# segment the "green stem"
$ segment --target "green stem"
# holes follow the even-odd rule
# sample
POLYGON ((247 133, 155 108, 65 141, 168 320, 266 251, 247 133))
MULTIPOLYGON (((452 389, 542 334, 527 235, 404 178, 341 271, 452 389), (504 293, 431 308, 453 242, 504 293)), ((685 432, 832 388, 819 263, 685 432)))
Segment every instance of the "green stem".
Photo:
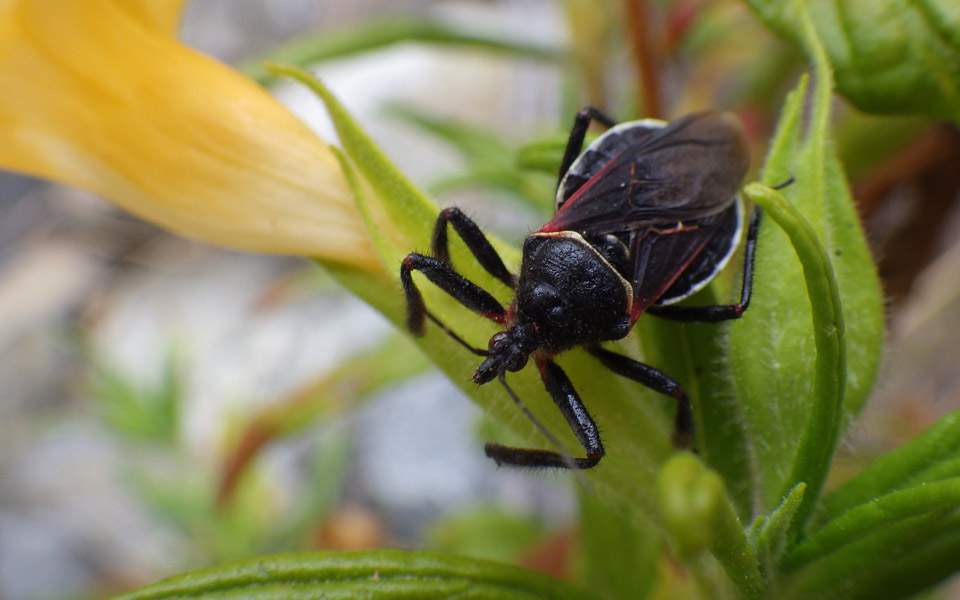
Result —
POLYGON ((753 548, 747 541, 744 531, 730 502, 726 501, 721 504, 720 513, 715 532, 716 538, 711 548, 711 552, 737 587, 742 597, 748 599, 761 598, 765 587, 764 579, 760 571, 757 557, 753 548))
POLYGON ((782 493, 785 497, 798 482, 806 483, 806 491, 794 521, 793 535, 798 535, 811 515, 822 490, 839 436, 846 376, 846 354, 843 316, 839 292, 830 260, 816 233, 806 220, 782 195, 770 188, 755 183, 747 186, 744 191, 745 195, 766 211, 788 236, 802 265, 808 295, 811 301, 814 338, 817 354, 815 368, 814 390, 810 415, 795 458, 791 474, 782 493))

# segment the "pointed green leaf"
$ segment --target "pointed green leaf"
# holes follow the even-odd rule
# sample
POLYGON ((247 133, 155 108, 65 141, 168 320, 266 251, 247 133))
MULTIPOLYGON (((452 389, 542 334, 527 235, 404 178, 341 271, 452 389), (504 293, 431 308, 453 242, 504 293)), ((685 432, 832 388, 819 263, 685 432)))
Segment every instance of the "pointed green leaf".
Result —
POLYGON ((846 366, 845 327, 839 292, 830 261, 813 228, 780 194, 759 184, 751 184, 744 190, 747 197, 760 205, 788 236, 802 266, 805 287, 811 304, 814 345, 816 352, 812 375, 811 400, 807 422, 799 439, 790 475, 786 480, 792 487, 801 482, 806 484, 806 494, 797 515, 801 525, 810 513, 826 479, 831 459, 840 434, 846 366))
POLYGON ((492 562, 433 553, 392 550, 375 550, 354 552, 323 552, 271 556, 245 560, 178 576, 118 597, 116 600, 229 599, 322 598, 330 600, 374 597, 384 600, 475 599, 500 598, 504 600, 583 599, 587 596, 561 582, 541 573, 492 562))
POLYGON ((760 564, 761 569, 768 579, 773 578, 781 558, 788 545, 789 540, 793 538, 790 529, 794 522, 795 516, 801 504, 806 486, 802 483, 798 483, 783 500, 779 506, 767 516, 758 520, 756 530, 749 533, 748 537, 752 539, 760 564))
POLYGON ((812 562, 784 578, 776 596, 780 600, 805 600, 811 598, 830 600, 895 600, 913 598, 914 594, 942 580, 957 571, 957 558, 960 554, 960 516, 954 511, 936 511, 901 520, 894 520, 831 553, 819 556, 812 562))
POLYGON ((844 512, 881 496, 917 483, 934 481, 948 477, 960 475, 960 411, 955 411, 941 419, 926 431, 903 446, 877 459, 855 477, 825 497, 817 517, 820 522, 832 520, 844 512))
POLYGON ((932 512, 947 512, 960 506, 960 478, 952 478, 890 493, 869 502, 854 507, 807 535, 800 544, 791 549, 783 565, 787 571, 797 569, 814 560, 819 560, 842 547, 865 537, 871 533, 896 522, 932 512))

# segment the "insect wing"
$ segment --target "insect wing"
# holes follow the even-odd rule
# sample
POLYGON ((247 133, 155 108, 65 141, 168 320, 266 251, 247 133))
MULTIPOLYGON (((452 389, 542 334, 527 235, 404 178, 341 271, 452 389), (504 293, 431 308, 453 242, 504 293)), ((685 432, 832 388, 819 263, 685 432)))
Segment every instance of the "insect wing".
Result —
POLYGON ((581 151, 562 176, 557 188, 554 212, 559 212, 560 208, 588 181, 620 154, 643 144, 646 138, 667 126, 668 122, 651 119, 621 123, 610 128, 581 151))
POLYGON ((729 113, 701 112, 678 119, 661 129, 645 135, 605 164, 570 197, 550 221, 537 232, 575 231, 588 234, 623 232, 712 216, 728 208, 735 197, 748 167, 748 147, 738 120, 729 113))
POLYGON ((649 228, 636 233, 632 242, 631 255, 633 267, 634 300, 631 317, 634 321, 651 305, 672 303, 690 295, 705 285, 725 264, 735 249, 739 235, 740 212, 738 203, 722 213, 666 229, 649 228))
MULTIPOLYGON (((735 252, 741 237, 743 222, 743 201, 738 197, 736 203, 719 216, 719 221, 709 225, 713 233, 706 245, 684 269, 681 274, 673 283, 657 300, 654 304, 663 305, 675 303, 695 293, 712 280, 714 276, 724 268, 735 252)), ((699 227, 708 227, 703 222, 699 227)))

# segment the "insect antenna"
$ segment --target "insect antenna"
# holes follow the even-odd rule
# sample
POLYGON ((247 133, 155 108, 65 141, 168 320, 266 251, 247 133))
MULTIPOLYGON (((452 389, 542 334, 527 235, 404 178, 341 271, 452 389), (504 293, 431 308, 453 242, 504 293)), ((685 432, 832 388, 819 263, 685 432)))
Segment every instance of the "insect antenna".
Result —
POLYGON ((429 319, 449 336, 465 348, 477 356, 488 357, 491 352, 473 346, 467 342, 457 334, 428 310, 423 311, 429 319))

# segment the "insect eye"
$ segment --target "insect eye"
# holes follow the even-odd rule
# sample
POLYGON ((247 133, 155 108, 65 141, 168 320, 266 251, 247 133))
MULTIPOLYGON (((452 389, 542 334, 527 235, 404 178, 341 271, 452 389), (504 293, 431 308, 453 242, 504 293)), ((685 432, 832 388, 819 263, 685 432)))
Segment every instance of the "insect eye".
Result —
POLYGON ((507 367, 508 371, 515 372, 519 371, 525 367, 528 361, 528 354, 518 353, 513 359, 507 367))
POLYGON ((498 332, 491 337, 488 343, 488 350, 494 351, 495 347, 502 344, 509 335, 505 332, 498 332))

